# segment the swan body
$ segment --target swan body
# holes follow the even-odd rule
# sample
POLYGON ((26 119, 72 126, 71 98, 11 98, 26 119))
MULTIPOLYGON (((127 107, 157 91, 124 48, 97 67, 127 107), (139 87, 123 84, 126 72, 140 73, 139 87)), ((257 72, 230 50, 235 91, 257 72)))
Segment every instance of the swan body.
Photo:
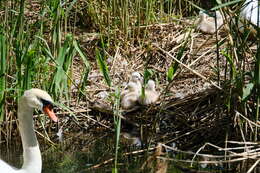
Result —
POLYGON ((126 90, 122 92, 121 97, 121 105, 123 109, 129 109, 133 108, 136 104, 139 96, 140 94, 139 90, 139 86, 135 83, 130 81, 127 86, 127 89, 126 90))
POLYGON ((216 32, 220 27, 222 24, 223 26, 223 18, 220 12, 218 11, 216 11, 216 17, 217 23, 217 27, 215 27, 215 19, 214 17, 210 17, 210 16, 203 12, 201 12, 200 11, 199 16, 200 20, 199 18, 197 29, 205 33, 212 34, 216 32))
POLYGON ((17 169, 9 165, 4 161, 0 160, 0 172, 3 173, 41 173, 42 167, 42 163, 41 154, 35 132, 34 133, 33 115, 34 109, 40 109, 50 117, 53 121, 57 122, 58 120, 52 109, 52 105, 53 101, 48 93, 42 90, 34 88, 29 90, 25 91, 23 96, 20 99, 18 105, 18 113, 19 129, 22 141, 23 151, 23 164, 21 169, 17 169))
POLYGON ((149 105, 155 103, 159 98, 159 93, 156 91, 155 86, 155 82, 153 80, 149 80, 147 84, 147 86, 145 90, 145 94, 144 96, 140 95, 138 99, 138 102, 143 105, 149 105))
POLYGON ((243 6, 242 10, 240 14, 241 16, 249 21, 253 24, 259 27, 260 23, 260 15, 258 15, 258 8, 259 8, 258 4, 258 0, 246 0, 243 6))

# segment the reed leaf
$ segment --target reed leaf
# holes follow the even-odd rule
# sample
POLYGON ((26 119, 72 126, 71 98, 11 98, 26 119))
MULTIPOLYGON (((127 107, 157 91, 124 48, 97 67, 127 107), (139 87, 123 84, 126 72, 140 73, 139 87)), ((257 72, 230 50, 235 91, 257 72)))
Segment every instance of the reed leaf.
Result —
MULTIPOLYGON (((179 66, 179 63, 178 62, 174 62, 169 68, 167 72, 167 78, 170 83, 174 78, 176 73, 179 66)), ((188 34, 188 36, 184 42, 183 42, 181 47, 180 48, 177 53, 176 57, 179 61, 181 59, 184 53, 187 48, 188 43, 190 39, 191 29, 188 34)))
POLYGON ((84 64, 84 70, 81 77, 79 89, 80 91, 78 97, 78 102, 80 99, 84 94, 81 92, 84 91, 85 86, 87 86, 87 81, 89 73, 91 69, 91 67, 87 59, 87 57, 82 51, 80 47, 76 41, 74 39, 73 43, 74 47, 80 56, 84 64))
POLYGON ((167 72, 167 78, 168 82, 171 82, 173 80, 174 76, 174 70, 173 66, 170 66, 167 72))
POLYGON ((7 57, 8 47, 7 43, 6 38, 4 35, 0 35, 0 124, 2 120, 3 122, 4 116, 4 109, 5 97, 6 83, 6 79, 7 61, 7 57))
MULTIPOLYGON (((73 46, 72 36, 71 35, 67 35, 65 42, 64 40, 64 45, 61 46, 59 50, 57 58, 55 61, 56 65, 56 69, 53 75, 53 79, 51 83, 51 89, 55 94, 56 98, 60 96, 65 93, 66 93, 66 97, 70 96, 68 94, 69 85, 68 87, 68 73, 70 69, 70 67, 72 63, 72 59, 75 55, 75 50, 73 46)), ((50 55, 50 51, 48 51, 48 54, 50 55)), ((53 56, 49 56, 51 57, 53 57, 53 56)))
POLYGON ((113 109, 114 117, 115 133, 116 136, 115 141, 116 139, 115 144, 115 154, 114 169, 113 167, 112 172, 117 173, 118 171, 117 167, 118 161, 118 157, 119 143, 120 139, 121 125, 121 119, 120 102, 120 89, 117 87, 114 94, 114 102, 113 109))
POLYGON ((101 73, 102 71, 103 77, 104 77, 106 82, 109 87, 111 87, 112 82, 109 75, 108 67, 103 56, 101 54, 99 50, 99 49, 96 48, 96 52, 95 50, 97 62, 99 66, 101 73))

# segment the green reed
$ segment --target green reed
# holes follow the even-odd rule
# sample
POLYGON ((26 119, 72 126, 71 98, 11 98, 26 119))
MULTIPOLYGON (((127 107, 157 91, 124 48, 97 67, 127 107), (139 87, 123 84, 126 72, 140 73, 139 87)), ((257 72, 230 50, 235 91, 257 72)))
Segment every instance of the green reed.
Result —
POLYGON ((5 96, 6 82, 6 78, 7 60, 7 53, 8 51, 6 37, 2 35, 0 35, 0 121, 3 121, 4 115, 4 110, 5 96))
POLYGON ((113 173, 117 173, 118 171, 117 167, 118 163, 118 158, 119 144, 120 140, 121 126, 121 119, 120 102, 120 92, 119 88, 116 88, 114 95, 114 103, 113 107, 114 119, 115 137, 115 155, 114 168, 112 170, 113 173))
MULTIPOLYGON (((97 26, 101 33, 103 33, 111 37, 118 37, 118 29, 122 33, 128 38, 141 37, 140 32, 140 26, 145 26, 150 24, 166 22, 172 22, 172 19, 193 14, 195 14, 196 8, 191 4, 185 1, 177 0, 142 0, 126 1, 118 0, 100 1, 96 0, 94 1, 86 1, 86 7, 83 6, 84 11, 92 20, 90 21, 94 22, 94 25, 97 26)), ((189 1, 195 3, 200 4, 200 1, 189 1)))
MULTIPOLYGON (((90 68, 88 61, 77 42, 71 34, 67 34, 67 17, 76 1, 66 3, 62 3, 60 0, 52 1, 51 0, 39 3, 38 20, 33 20, 27 17, 28 11, 26 8, 28 2, 23 0, 18 2, 19 1, 0 1, 0 9, 1 13, 0 18, 3 21, 0 25, 0 56, 1 60, 0 77, 0 119, 5 119, 3 115, 3 109, 5 105, 6 99, 13 99, 21 95, 24 90, 34 87, 41 88, 47 90, 52 90, 56 97, 54 98, 68 96, 71 84, 75 82, 71 79, 71 67, 72 59, 78 55, 83 62, 85 68, 81 78, 86 79, 90 68), (63 42, 62 38, 66 38, 63 42)), ((79 93, 83 94, 83 84, 80 87, 79 93)))
MULTIPOLYGON (((231 115, 235 115, 236 110, 237 111, 241 112, 251 120, 257 122, 259 118, 259 106, 251 106, 254 105, 259 105, 259 63, 260 59, 259 54, 259 39, 260 41, 259 32, 259 28, 255 27, 247 21, 241 20, 240 12, 243 7, 243 2, 237 0, 229 1, 218 6, 213 9, 222 9, 226 17, 229 16, 233 20, 226 21, 230 32, 228 33, 227 42, 228 43, 226 49, 222 50, 221 54, 226 58, 226 72, 225 83, 229 82, 229 88, 226 90, 229 90, 227 97, 227 103, 228 111, 231 115), (248 70, 249 64, 247 58, 249 54, 252 58, 253 56, 254 66, 250 71, 248 70), (250 50, 250 46, 254 44, 257 46, 256 52, 250 50), (258 36, 252 33, 254 27, 257 31, 258 36), (254 104, 250 104, 251 101, 254 104)), ((258 131, 256 126, 254 132, 250 131, 247 137, 251 140, 257 140, 258 136, 258 131)), ((247 126, 244 123, 243 126, 247 126)))
POLYGON ((109 87, 111 87, 112 83, 112 82, 109 76, 108 67, 106 63, 104 53, 101 53, 97 48, 96 51, 96 56, 97 62, 99 66, 100 70, 101 71, 106 82, 109 87))
MULTIPOLYGON (((260 29, 259 27, 255 27, 257 31, 256 37, 257 39, 257 51, 256 55, 255 70, 255 78, 254 78, 256 90, 256 102, 255 100, 256 106, 255 121, 257 122, 259 120, 260 108, 260 76, 260 29)), ((258 139, 258 129, 256 126, 255 135, 255 141, 259 140, 258 139)), ((257 13, 259 17, 260 15, 260 4, 258 0, 258 9, 257 13)), ((260 26, 260 22, 259 24, 260 19, 258 17, 258 21, 257 25, 260 26)))
MULTIPOLYGON (((121 128, 121 122, 120 97, 120 90, 117 86, 115 90, 115 91, 112 95, 112 99, 110 100, 113 106, 113 113, 115 136, 115 156, 114 167, 112 168, 112 172, 115 173, 119 172, 118 171, 117 164, 118 166, 118 155, 120 138, 121 128)), ((102 73, 104 78, 107 85, 111 88, 113 85, 112 81, 110 77, 108 68, 109 68, 106 62, 106 58, 104 50, 106 47, 104 42, 102 38, 101 41, 101 45, 102 49, 101 50, 97 48, 95 49, 97 63, 101 72, 102 73)))

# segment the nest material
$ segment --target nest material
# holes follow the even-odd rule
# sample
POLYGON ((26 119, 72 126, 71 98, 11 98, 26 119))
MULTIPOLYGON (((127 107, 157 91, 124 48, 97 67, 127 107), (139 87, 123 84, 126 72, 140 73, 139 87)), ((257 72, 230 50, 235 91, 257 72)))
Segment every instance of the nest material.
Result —
MULTIPOLYGON (((167 24, 161 24, 142 27, 140 32, 146 36, 136 38, 126 42, 120 42, 123 36, 119 34, 117 40, 110 39, 110 44, 112 49, 108 49, 106 53, 111 80, 113 81, 113 87, 110 88, 106 85, 102 75, 96 63, 92 61, 92 69, 89 75, 89 85, 85 87, 85 93, 89 99, 89 108, 98 114, 109 115, 110 119, 113 114, 111 96, 116 87, 124 87, 128 82, 132 72, 137 71, 141 73, 147 68, 152 69, 154 73, 152 77, 156 82, 156 88, 161 94, 160 100, 158 104, 146 107, 138 107, 132 110, 122 112, 122 118, 127 121, 127 126, 131 125, 131 129, 136 128, 140 132, 140 136, 150 136, 142 133, 146 129, 153 129, 156 134, 153 139, 154 141, 167 140, 171 141, 179 139, 183 136, 187 139, 179 143, 185 147, 198 146, 203 143, 203 139, 208 140, 213 139, 213 143, 218 142, 215 135, 219 134, 222 139, 225 130, 229 127, 230 119, 224 111, 223 98, 223 92, 219 86, 214 82, 218 77, 215 69, 219 69, 220 79, 225 77, 225 68, 226 64, 225 59, 221 53, 217 61, 216 41, 225 39, 225 33, 220 29, 217 40, 215 35, 203 34, 195 30, 193 24, 195 20, 185 20, 167 24), (183 49, 182 57, 179 60, 179 67, 172 81, 167 81, 167 72, 170 66, 176 63, 175 59, 178 55, 181 49, 183 49), (106 97, 100 97, 105 93, 106 97), (194 134, 191 138, 190 133, 194 134), (118 47, 118 41, 121 43, 118 47), (144 43, 139 45, 138 42, 144 43)), ((87 52, 92 52, 99 39, 98 36, 91 40, 81 36, 81 40, 87 52)), ((102 116, 102 123, 112 128, 110 120, 102 116)), ((225 49, 225 43, 220 46, 218 51, 225 49)), ((250 69, 250 63, 248 63, 246 68, 250 69)), ((252 61, 249 57, 247 61, 252 61)))
MULTIPOLYGON (((154 73, 152 77, 156 82, 157 91, 163 92, 169 83, 167 80, 167 72, 170 66, 174 65, 177 62, 172 58, 153 45, 155 45, 168 52, 173 56, 176 57, 183 45, 186 35, 191 35, 188 39, 187 37, 188 43, 184 48, 183 56, 181 57, 180 61, 196 72, 203 75, 207 79, 216 79, 217 75, 214 70, 217 66, 216 46, 215 48, 216 40, 213 35, 207 35, 195 32, 192 28, 192 21, 186 21, 180 25, 175 23, 162 25, 156 25, 145 28, 142 29, 146 31, 146 37, 138 39, 146 45, 137 45, 135 41, 129 42, 119 47, 115 45, 115 49, 107 51, 107 62, 109 69, 111 79, 114 87, 118 86, 123 88, 127 83, 132 72, 136 71, 143 73, 145 68, 152 69, 154 73), (186 29, 188 25, 191 29, 186 29)), ((211 87, 211 83, 207 81, 188 69, 179 64, 179 67, 167 94, 175 98, 188 96, 199 92, 211 87)), ((102 101, 107 101, 99 97, 99 93, 105 91, 109 93, 114 91, 114 88, 108 88, 98 67, 95 61, 91 64, 92 69, 89 75, 89 84, 86 88, 85 93, 93 101, 102 99, 102 101)), ((84 42, 87 38, 81 38, 86 49, 86 52, 93 53, 93 44, 96 44, 96 40, 84 42)), ((224 57, 220 56, 220 69, 224 69, 225 62, 224 57)), ((220 72, 221 76, 224 76, 224 70, 220 72)), ((81 75, 74 74, 74 76, 79 76, 81 75)), ((120 40, 120 34, 118 39, 120 40)))

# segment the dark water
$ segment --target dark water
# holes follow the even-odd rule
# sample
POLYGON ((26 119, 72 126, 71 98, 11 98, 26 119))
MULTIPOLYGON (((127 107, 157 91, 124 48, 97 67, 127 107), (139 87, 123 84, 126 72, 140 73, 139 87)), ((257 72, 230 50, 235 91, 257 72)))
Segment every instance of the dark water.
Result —
MULTIPOLYGON (((113 159, 115 151, 114 144, 114 137, 110 133, 109 135, 99 136, 95 136, 95 137, 87 135, 83 137, 75 135, 68 139, 61 144, 55 145, 51 145, 45 141, 40 144, 42 153, 43 163, 43 173, 72 173, 95 172, 112 172, 114 165, 114 160, 110 160, 105 164, 99 164, 110 159, 113 159), (88 169, 95 165, 99 165, 92 169, 88 169)), ((156 172, 159 166, 158 165, 157 159, 153 158, 154 151, 146 152, 140 152, 139 154, 133 153, 126 156, 126 153, 143 150, 139 147, 131 146, 126 141, 122 140, 120 144, 118 164, 118 168, 119 172, 156 172)), ((2 144, 0 154, 1 158, 16 167, 20 167, 22 164, 22 149, 19 141, 15 144, 9 144, 9 146, 2 144)), ((188 164, 172 162, 163 162, 159 164, 169 172, 177 173, 190 172, 193 170, 202 170, 210 172, 226 172, 220 167, 209 166, 203 170, 199 165, 195 165, 194 168, 189 168, 188 164)), ((162 156, 166 157, 180 159, 185 159, 185 155, 178 155, 175 153, 169 152, 162 156)))
MULTIPOLYGON (((54 145, 46 141, 39 140, 43 159, 43 169, 42 173, 70 173, 99 172, 105 173, 107 172, 111 172, 114 167, 114 158, 115 152, 114 141, 114 134, 109 133, 100 135, 93 135, 78 133, 80 134, 66 134, 66 140, 61 143, 58 142, 54 145), (91 169, 90 168, 95 166, 95 168, 91 169)), ((217 172, 221 173, 234 172, 238 173, 247 172, 252 164, 244 163, 246 162, 235 163, 228 165, 216 165, 212 164, 202 168, 203 165, 195 164, 191 168, 189 163, 185 163, 177 161, 176 160, 190 160, 192 159, 192 155, 181 154, 170 151, 163 151, 162 157, 173 159, 176 161, 170 161, 164 162, 155 158, 155 150, 147 151, 143 151, 148 148, 144 146, 136 146, 130 145, 128 140, 122 139, 120 142, 118 161, 117 167, 119 172, 155 172, 161 167, 163 173, 163 168, 170 173, 204 173, 217 172), (139 153, 135 153, 135 151, 139 151, 139 153), (243 166, 247 164, 247 168, 243 166)), ((0 157, 15 167, 21 167, 22 163, 22 147, 19 139, 18 139, 8 145, 3 142, 0 146, 0 157)), ((152 144, 150 148, 154 147, 152 144)), ((53 139, 54 142, 57 139, 53 139)))
POLYGON ((18 168, 22 166, 22 159, 23 161, 22 154, 22 146, 18 143, 13 142, 7 145, 5 144, 1 144, 0 147, 0 158, 5 161, 9 164, 13 166, 18 168))

